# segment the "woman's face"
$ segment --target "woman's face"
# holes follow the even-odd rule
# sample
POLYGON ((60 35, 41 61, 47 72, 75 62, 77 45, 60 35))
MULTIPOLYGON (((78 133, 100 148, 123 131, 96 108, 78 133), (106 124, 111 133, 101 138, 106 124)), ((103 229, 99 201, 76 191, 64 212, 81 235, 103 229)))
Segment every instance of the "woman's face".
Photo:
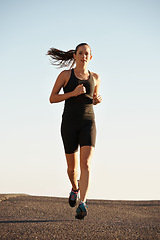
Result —
POLYGON ((81 45, 83 46, 79 46, 77 50, 76 54, 74 54, 74 59, 76 60, 76 64, 79 65, 86 65, 86 67, 88 63, 91 59, 92 58, 91 51, 90 47, 87 45, 81 45))

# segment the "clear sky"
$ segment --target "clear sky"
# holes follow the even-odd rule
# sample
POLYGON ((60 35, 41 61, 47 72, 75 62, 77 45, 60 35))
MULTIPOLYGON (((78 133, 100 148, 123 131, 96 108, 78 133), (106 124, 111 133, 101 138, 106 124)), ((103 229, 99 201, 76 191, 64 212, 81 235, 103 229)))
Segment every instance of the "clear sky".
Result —
POLYGON ((88 67, 91 71, 98 73, 101 78, 100 93, 104 101, 95 107, 97 127, 97 142, 91 168, 91 185, 88 198, 98 199, 137 200, 160 200, 159 186, 160 182, 160 0, 120 0, 78 1, 30 0, 26 1, 14 0, 0 0, 0 7, 0 114, 0 193, 23 193, 36 195, 68 197, 71 188, 66 171, 66 162, 60 132, 61 117, 64 103, 49 104, 49 96, 57 76, 61 70, 52 66, 46 53, 51 46, 64 50, 74 49, 80 42, 86 42, 91 46, 93 57, 88 67))

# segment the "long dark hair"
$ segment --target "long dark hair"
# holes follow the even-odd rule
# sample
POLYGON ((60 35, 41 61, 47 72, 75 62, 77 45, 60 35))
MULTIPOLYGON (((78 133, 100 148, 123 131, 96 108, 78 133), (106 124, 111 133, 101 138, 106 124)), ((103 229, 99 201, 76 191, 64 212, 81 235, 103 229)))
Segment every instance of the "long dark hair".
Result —
POLYGON ((76 46, 75 50, 64 51, 54 48, 50 48, 47 53, 51 58, 51 64, 55 65, 61 68, 64 67, 68 67, 69 65, 71 69, 75 63, 75 58, 74 60, 73 54, 76 54, 79 47, 85 45, 89 46, 90 49, 90 46, 86 43, 80 43, 80 44, 76 46))

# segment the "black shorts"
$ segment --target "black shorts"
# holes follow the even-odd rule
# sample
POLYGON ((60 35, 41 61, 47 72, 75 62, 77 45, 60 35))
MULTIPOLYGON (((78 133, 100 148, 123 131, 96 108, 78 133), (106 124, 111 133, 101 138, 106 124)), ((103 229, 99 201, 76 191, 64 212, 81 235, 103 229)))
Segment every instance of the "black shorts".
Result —
POLYGON ((61 134, 64 146, 65 152, 66 154, 70 154, 75 152, 78 150, 78 146, 82 147, 83 146, 91 146, 95 147, 96 135, 96 131, 95 120, 88 120, 70 119, 64 118, 62 119, 61 128, 61 134))

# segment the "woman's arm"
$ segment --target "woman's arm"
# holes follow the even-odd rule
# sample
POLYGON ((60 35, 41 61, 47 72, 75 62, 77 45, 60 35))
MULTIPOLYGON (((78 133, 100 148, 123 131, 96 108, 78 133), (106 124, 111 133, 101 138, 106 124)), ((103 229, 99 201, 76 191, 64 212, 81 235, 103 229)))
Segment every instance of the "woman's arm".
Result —
POLYGON ((93 104, 95 105, 99 103, 101 103, 102 99, 100 95, 98 94, 99 90, 100 82, 100 78, 98 74, 94 73, 92 73, 95 80, 95 85, 93 97, 93 104))
POLYGON ((71 70, 65 70, 61 72, 57 78, 50 96, 50 103, 57 103, 65 100, 71 97, 74 97, 79 95, 85 93, 85 86, 84 88, 83 84, 77 86, 74 90, 74 91, 62 94, 59 94, 60 91, 62 87, 64 87, 68 81, 70 77, 71 72, 69 71, 71 70))

